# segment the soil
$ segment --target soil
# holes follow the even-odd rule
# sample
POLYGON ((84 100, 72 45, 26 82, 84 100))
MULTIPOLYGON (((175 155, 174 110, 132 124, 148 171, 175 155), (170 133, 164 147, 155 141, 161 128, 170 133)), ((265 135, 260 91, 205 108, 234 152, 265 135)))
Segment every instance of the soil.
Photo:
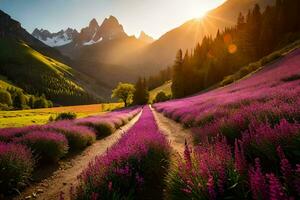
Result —
POLYGON ((185 128, 180 124, 164 116, 163 114, 159 113, 152 108, 151 108, 159 128, 166 137, 170 142, 172 147, 175 151, 181 155, 183 155, 185 147, 185 142, 186 140, 190 147, 193 144, 192 133, 190 130, 185 128))

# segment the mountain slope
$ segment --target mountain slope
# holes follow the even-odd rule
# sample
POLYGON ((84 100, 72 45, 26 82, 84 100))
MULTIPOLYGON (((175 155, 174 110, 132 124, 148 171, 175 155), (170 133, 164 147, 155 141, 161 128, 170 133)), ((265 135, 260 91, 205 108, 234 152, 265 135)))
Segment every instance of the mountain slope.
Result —
MULTIPOLYGON (((22 28, 20 23, 10 18, 11 17, 0 10, 0 75, 12 83, 30 94, 45 94, 47 98, 52 99, 56 104, 71 105, 95 102, 95 98, 88 93, 96 94, 95 90, 103 91, 104 93, 108 91, 106 86, 101 86, 100 82, 98 82, 83 74, 78 72, 60 61, 70 60, 66 59, 57 50, 47 46, 29 34, 22 28), (95 83, 96 87, 90 87, 91 83, 95 83)), ((99 92, 96 97, 100 97, 99 92)))
POLYGON ((245 13, 257 3, 263 8, 274 3, 276 0, 228 0, 223 4, 207 13, 205 17, 201 19, 193 19, 174 29, 168 32, 145 49, 143 53, 142 51, 140 57, 141 62, 137 63, 137 65, 143 65, 149 66, 150 69, 150 73, 152 73, 168 65, 172 64, 175 57, 176 53, 179 49, 188 50, 193 49, 196 45, 198 43, 202 41, 203 37, 209 35, 214 36, 218 30, 221 30, 227 27, 231 27, 236 23, 239 12, 245 13), (151 67, 150 66, 158 66, 156 68, 151 67))

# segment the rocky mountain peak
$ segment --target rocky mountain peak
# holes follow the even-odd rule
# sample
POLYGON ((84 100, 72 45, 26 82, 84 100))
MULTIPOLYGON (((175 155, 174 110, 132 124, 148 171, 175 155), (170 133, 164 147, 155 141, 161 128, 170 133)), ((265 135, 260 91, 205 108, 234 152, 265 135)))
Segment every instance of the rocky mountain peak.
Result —
POLYGON ((99 26, 97 21, 94 17, 90 22, 89 24, 89 28, 91 29, 95 29, 94 30, 99 28, 99 26))
POLYGON ((155 40, 150 36, 148 35, 143 31, 142 30, 138 39, 147 43, 151 43, 155 40))

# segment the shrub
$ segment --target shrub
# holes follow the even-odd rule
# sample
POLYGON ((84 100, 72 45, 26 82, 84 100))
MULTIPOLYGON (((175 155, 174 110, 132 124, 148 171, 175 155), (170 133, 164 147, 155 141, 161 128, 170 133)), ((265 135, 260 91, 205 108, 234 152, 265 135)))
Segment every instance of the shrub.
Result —
POLYGON ((55 122, 57 123, 49 124, 43 128, 47 129, 62 133, 67 138, 69 146, 71 150, 80 150, 94 143, 96 139, 96 134, 87 127, 81 126, 74 124, 67 120, 68 121, 55 122))
POLYGON ((98 140, 99 139, 103 138, 112 134, 115 130, 116 129, 114 124, 108 120, 104 120, 99 122, 94 123, 90 122, 80 123, 82 125, 87 126, 95 130, 97 135, 98 140))
POLYGON ((38 130, 40 131, 34 131, 27 134, 18 138, 14 138, 14 142, 24 144, 31 148, 34 154, 40 158, 42 163, 43 162, 56 162, 66 154, 68 150, 68 143, 66 138, 64 135, 54 132, 47 131, 43 130, 38 130))
POLYGON ((45 98, 37 98, 36 100, 35 98, 34 104, 34 108, 48 108, 49 107, 48 102, 45 98))
POLYGON ((0 103, 0 111, 7 111, 11 109, 11 107, 10 107, 6 104, 4 104, 0 103))
POLYGON ((11 106, 12 104, 12 99, 10 93, 5 90, 0 89, 0 104, 6 104, 7 106, 11 106))
POLYGON ((31 173, 33 169, 34 164, 31 153, 25 146, 18 144, 12 144, 0 143, 0 193, 9 193, 14 189, 18 189, 22 186, 26 184, 31 176, 31 173))
POLYGON ((22 91, 17 91, 15 96, 13 100, 13 104, 14 108, 19 109, 23 109, 26 105, 26 97, 23 93, 22 91))
POLYGON ((230 75, 232 76, 228 76, 224 78, 224 79, 220 84, 221 86, 225 86, 230 84, 234 82, 235 80, 235 79, 234 75, 230 75))
POLYGON ((77 118, 77 114, 72 112, 66 112, 62 113, 58 114, 58 115, 55 119, 55 121, 66 120, 73 120, 77 118))
POLYGON ((153 102, 154 103, 164 102, 170 100, 171 98, 171 97, 167 95, 163 92, 162 91, 158 93, 155 98, 153 102))
POLYGON ((28 127, 14 128, 6 128, 0 129, 0 141, 5 142, 10 142, 15 138, 20 137, 28 133, 29 132, 38 130, 41 128, 38 126, 26 126, 28 127))

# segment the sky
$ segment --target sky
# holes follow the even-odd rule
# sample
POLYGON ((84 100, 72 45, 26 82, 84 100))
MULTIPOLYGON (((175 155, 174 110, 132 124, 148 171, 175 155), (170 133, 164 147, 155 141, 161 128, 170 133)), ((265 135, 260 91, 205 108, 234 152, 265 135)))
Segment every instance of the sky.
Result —
POLYGON ((96 18, 99 24, 107 17, 111 15, 115 16, 124 27, 126 33, 130 35, 134 35, 138 36, 141 31, 145 32, 156 39, 168 31, 180 25, 190 19, 194 18, 198 18, 202 16, 209 10, 221 4, 226 0, 0 0, 0 9, 7 13, 22 24, 23 27, 30 33, 36 28, 41 28, 46 29, 52 32, 56 32, 62 29, 71 28, 76 28, 79 32, 82 28, 87 26, 91 19, 96 18))

